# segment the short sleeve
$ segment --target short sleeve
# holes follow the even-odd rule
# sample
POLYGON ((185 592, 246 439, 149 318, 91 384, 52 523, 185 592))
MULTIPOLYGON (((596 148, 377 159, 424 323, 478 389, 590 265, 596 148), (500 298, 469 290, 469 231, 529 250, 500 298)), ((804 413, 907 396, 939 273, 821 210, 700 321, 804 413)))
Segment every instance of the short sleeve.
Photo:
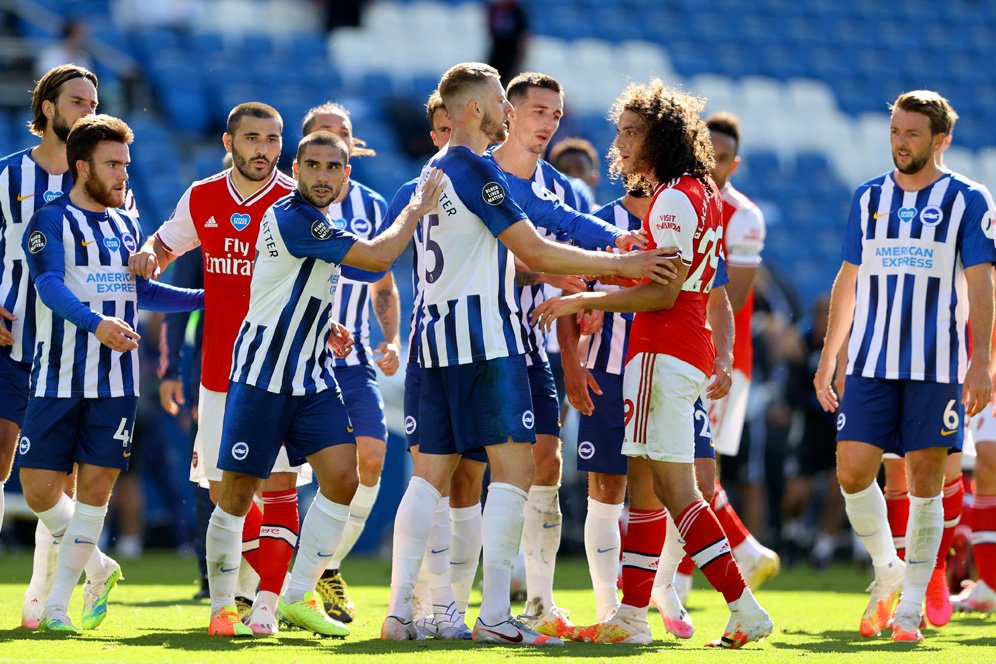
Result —
POLYGON ((314 258, 333 264, 340 265, 345 256, 358 238, 351 233, 337 229, 327 218, 322 217, 316 212, 310 216, 300 209, 282 210, 278 215, 272 207, 265 214, 264 223, 277 224, 283 241, 290 254, 297 258, 314 258))
POLYGON ((698 215, 687 196, 679 190, 669 188, 661 191, 655 198, 648 217, 650 231, 656 247, 676 247, 683 263, 692 265, 694 255, 693 244, 694 236, 698 223, 698 215))
POLYGON ((438 163, 450 181, 450 185, 463 204, 483 221, 492 235, 496 237, 514 224, 527 218, 526 214, 511 196, 508 182, 505 175, 495 163, 482 157, 451 152, 448 156, 438 163))
POLYGON ((731 217, 724 233, 726 238, 727 260, 732 267, 755 267, 761 264, 761 253, 764 247, 765 233, 765 223, 760 209, 755 206, 746 206, 738 209, 731 217))
POLYGON ((179 256, 200 245, 200 240, 192 218, 190 207, 192 187, 187 189, 178 202, 171 216, 159 229, 155 234, 168 252, 174 255, 179 256))
POLYGON ((47 272, 53 272, 65 275, 65 250, 63 244, 63 227, 64 207, 56 205, 42 208, 33 215, 24 234, 23 247, 31 276, 35 278, 47 272))
POLYGON ((861 187, 854 194, 845 230, 841 253, 843 260, 856 265, 860 265, 862 261, 862 251, 863 235, 861 227, 861 221, 865 198, 869 189, 865 187, 861 187))
POLYGON ((990 202, 992 199, 977 189, 966 191, 966 206, 959 232, 959 251, 962 264, 966 267, 987 263, 996 263, 996 246, 993 239, 994 235, 992 213, 990 202))

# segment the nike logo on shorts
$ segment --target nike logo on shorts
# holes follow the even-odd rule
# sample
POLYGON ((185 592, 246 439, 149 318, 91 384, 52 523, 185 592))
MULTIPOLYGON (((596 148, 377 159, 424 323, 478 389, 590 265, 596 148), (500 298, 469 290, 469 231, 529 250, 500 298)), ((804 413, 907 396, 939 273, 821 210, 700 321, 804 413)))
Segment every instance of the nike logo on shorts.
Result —
POLYGON ((959 430, 957 429, 943 429, 939 432, 941 436, 947 436, 955 433, 959 430))

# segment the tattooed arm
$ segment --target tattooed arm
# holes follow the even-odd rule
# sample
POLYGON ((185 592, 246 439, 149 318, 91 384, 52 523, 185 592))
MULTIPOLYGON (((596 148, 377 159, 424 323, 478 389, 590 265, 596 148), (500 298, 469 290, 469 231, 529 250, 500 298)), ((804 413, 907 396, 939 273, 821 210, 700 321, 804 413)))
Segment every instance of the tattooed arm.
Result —
POLYGON ((392 376, 396 372, 400 365, 401 342, 400 337, 400 296, 392 272, 389 271, 379 280, 371 284, 370 288, 374 314, 381 329, 385 341, 381 342, 375 350, 376 364, 386 376, 392 376))

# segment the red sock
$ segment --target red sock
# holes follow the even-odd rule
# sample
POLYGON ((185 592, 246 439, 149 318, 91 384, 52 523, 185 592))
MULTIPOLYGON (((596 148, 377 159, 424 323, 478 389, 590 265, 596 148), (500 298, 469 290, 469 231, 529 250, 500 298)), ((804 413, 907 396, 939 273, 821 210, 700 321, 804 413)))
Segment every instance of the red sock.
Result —
POLYGON ((622 588, 623 592, 622 603, 640 608, 649 606, 653 584, 664 543, 666 531, 666 510, 638 510, 630 508, 628 528, 622 540, 622 588))
POLYGON ((976 494, 973 509, 973 518, 972 549, 980 579, 984 581, 991 588, 996 588, 996 495, 986 495, 976 494))
POLYGON ((963 484, 963 509, 961 523, 971 529, 973 529, 972 515, 975 497, 975 492, 974 479, 963 474, 962 476, 963 484))
POLYGON ((689 576, 694 572, 695 566, 694 562, 687 554, 682 560, 677 569, 677 572, 684 575, 689 576))
POLYGON ((961 474, 943 487, 943 493, 944 529, 934 569, 945 569, 955 531, 961 519, 964 501, 964 487, 962 481, 961 474))
POLYGON ((283 491, 263 492, 264 511, 262 515, 263 523, 260 530, 259 548, 262 568, 260 572, 260 590, 280 594, 297 541, 300 528, 297 491, 296 488, 283 491))
POLYGON ((684 549, 716 590, 722 593, 728 603, 737 600, 743 595, 746 585, 739 568, 733 557, 729 542, 717 517, 704 500, 699 499, 687 507, 677 518, 678 529, 685 542, 684 549))
POLYGON ((727 495, 717 478, 713 500, 710 505, 727 537, 731 549, 745 541, 749 533, 730 503, 727 495))
POLYGON ((899 558, 905 560, 905 538, 909 515, 910 506, 907 492, 893 492, 886 490, 887 516, 895 547, 899 558))
POLYGON ((242 537, 242 554, 245 559, 256 572, 261 575, 260 559, 259 538, 260 529, 262 521, 262 512, 253 500, 244 523, 242 537))

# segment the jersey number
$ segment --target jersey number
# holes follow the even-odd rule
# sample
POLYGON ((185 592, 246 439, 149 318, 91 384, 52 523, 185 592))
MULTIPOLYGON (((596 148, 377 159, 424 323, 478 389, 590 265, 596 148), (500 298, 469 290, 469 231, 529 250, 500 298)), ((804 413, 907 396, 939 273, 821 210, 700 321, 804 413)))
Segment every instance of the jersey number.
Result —
POLYGON ((702 260, 693 273, 686 278, 683 290, 695 292, 708 292, 703 290, 702 278, 707 265, 714 269, 718 266, 719 258, 717 247, 722 239, 722 228, 708 228, 700 238, 696 253, 708 257, 702 260))
POLYGON ((432 270, 426 270, 426 282, 433 283, 437 281, 441 275, 444 265, 444 258, 440 245, 431 239, 431 229, 439 225, 440 221, 439 215, 431 214, 426 217, 427 221, 427 225, 425 237, 425 250, 432 253, 434 257, 432 270))
POLYGON ((122 442, 122 447, 127 448, 131 440, 132 433, 126 429, 128 423, 127 418, 122 418, 116 432, 113 436, 113 439, 118 440, 122 442))

